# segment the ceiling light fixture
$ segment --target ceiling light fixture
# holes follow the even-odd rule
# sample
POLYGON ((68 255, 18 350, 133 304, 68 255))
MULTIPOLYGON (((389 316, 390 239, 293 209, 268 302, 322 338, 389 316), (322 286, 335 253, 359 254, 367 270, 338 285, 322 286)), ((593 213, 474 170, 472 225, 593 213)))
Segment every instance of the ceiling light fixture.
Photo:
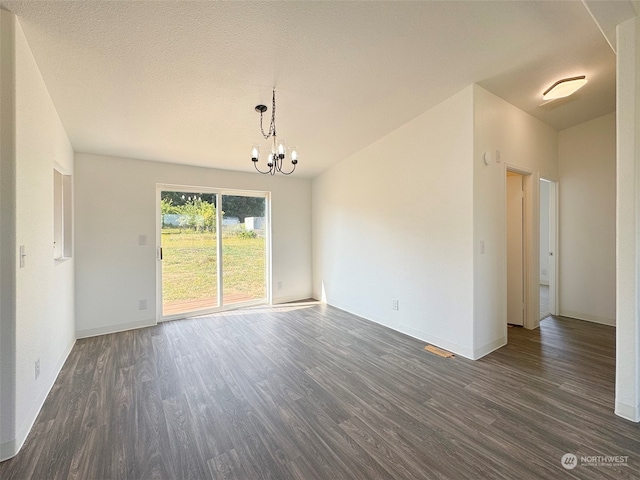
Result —
POLYGON ((260 173, 274 175, 279 172, 285 175, 290 175, 295 169, 298 162, 298 154, 295 146, 287 149, 285 141, 281 139, 277 140, 275 114, 276 110, 275 89, 273 91, 271 120, 269 130, 265 133, 263 127, 263 115, 267 110, 266 105, 256 105, 255 110, 260 113, 260 127, 262 135, 266 139, 272 138, 271 154, 269 152, 267 163, 268 170, 263 171, 258 168, 258 163, 260 156, 260 145, 255 143, 252 147, 252 153, 251 158, 256 169, 260 173), (293 166, 291 170, 287 172, 282 170, 283 163, 287 153, 289 149, 291 162, 293 166))
POLYGON ((543 93, 543 100, 553 100, 566 97, 574 93, 587 83, 586 77, 583 75, 574 77, 563 79, 556 82, 543 93))

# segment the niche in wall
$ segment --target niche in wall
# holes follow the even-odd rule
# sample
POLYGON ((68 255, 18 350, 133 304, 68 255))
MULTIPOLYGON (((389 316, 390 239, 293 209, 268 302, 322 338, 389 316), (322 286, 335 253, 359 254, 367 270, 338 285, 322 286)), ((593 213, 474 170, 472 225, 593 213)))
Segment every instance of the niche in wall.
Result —
POLYGON ((71 258, 72 253, 72 175, 66 175, 54 167, 53 172, 54 190, 53 188, 54 222, 53 255, 55 259, 71 258))

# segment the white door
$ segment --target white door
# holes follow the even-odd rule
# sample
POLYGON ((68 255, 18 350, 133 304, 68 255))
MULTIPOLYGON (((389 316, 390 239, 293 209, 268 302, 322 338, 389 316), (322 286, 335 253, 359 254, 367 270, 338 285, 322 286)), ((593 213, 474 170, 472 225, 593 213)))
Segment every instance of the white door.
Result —
POLYGON ((539 318, 542 319, 550 314, 556 315, 556 264, 557 260, 556 249, 556 183, 544 179, 540 179, 540 313, 539 318))
POLYGON ((507 323, 515 325, 524 326, 524 289, 523 234, 523 203, 524 199, 523 184, 523 176, 512 172, 507 172, 507 273, 507 323))
POLYGON ((557 286, 556 271, 557 261, 557 246, 556 242, 557 236, 557 188, 555 182, 549 182, 549 250, 548 254, 549 292, 549 312, 553 315, 557 315, 557 302, 556 298, 557 286))
POLYGON ((540 179, 539 184, 539 217, 540 221, 539 230, 540 234, 539 245, 540 246, 539 255, 540 274, 539 283, 540 284, 539 291, 540 300, 539 305, 539 319, 541 320, 550 314, 550 303, 549 299, 550 287, 550 260, 552 260, 550 245, 550 228, 551 224, 550 217, 550 183, 544 179, 540 179))

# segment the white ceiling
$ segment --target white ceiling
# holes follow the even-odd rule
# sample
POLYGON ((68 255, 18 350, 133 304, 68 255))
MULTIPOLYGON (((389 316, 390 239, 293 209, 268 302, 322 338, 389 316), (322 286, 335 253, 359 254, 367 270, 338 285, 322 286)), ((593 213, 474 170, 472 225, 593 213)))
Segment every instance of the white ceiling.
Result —
POLYGON ((272 87, 276 85, 278 133, 300 151, 300 163, 296 175, 312 177, 398 127, 474 82, 560 130, 615 110, 615 55, 581 1, 335 2, 172 2, 93 1, 81 2, 0 0, 0 6, 16 13, 75 151, 251 171, 250 146, 259 140, 259 116, 253 109, 258 102, 270 105, 272 87), (590 82, 573 98, 541 109, 541 93, 558 78, 586 74, 590 82))

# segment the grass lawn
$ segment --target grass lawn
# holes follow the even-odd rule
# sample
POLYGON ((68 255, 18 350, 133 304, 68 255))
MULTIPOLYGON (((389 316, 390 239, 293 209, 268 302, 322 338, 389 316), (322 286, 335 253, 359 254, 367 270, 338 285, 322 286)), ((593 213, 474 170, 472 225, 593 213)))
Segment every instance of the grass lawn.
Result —
MULTIPOLYGON (((163 303, 181 301, 217 298, 217 266, 216 233, 180 232, 175 228, 162 233, 163 263, 163 303)), ((235 236, 223 237, 223 259, 224 295, 241 294, 256 298, 266 298, 265 263, 265 238, 243 238, 235 236)))

